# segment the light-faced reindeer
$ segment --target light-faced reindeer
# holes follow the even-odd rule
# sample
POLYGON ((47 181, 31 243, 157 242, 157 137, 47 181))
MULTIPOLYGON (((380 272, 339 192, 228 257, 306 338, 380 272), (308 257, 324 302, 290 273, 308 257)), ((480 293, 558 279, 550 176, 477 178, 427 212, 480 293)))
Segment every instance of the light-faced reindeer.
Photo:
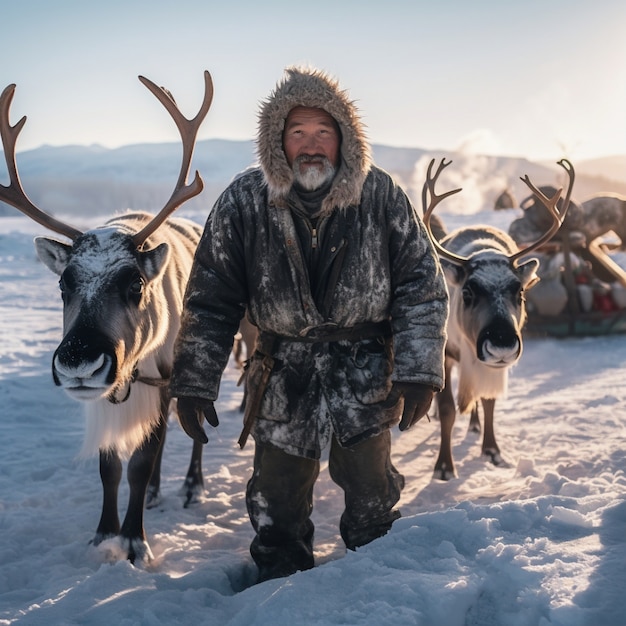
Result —
POLYGON ((552 226, 536 241, 521 251, 508 234, 491 226, 466 227, 455 230, 440 241, 432 233, 430 223, 433 210, 443 199, 462 190, 456 189, 436 196, 435 184, 443 169, 451 163, 443 160, 432 177, 433 159, 429 166, 423 192, 424 222, 442 261, 450 296, 450 310, 445 358, 445 386, 437 398, 441 430, 440 449, 434 472, 434 478, 448 480, 456 475, 451 446, 451 438, 456 412, 450 374, 454 366, 458 366, 457 406, 460 414, 474 410, 470 428, 479 428, 476 406, 481 401, 484 414, 484 431, 482 451, 495 465, 501 464, 502 460, 494 431, 495 400, 506 392, 510 367, 517 363, 522 353, 522 329, 526 318, 524 294, 536 281, 537 259, 521 259, 547 242, 559 229, 565 216, 574 181, 574 169, 568 161, 559 162, 569 175, 569 187, 561 212, 556 208, 562 189, 549 199, 533 185, 527 176, 522 179, 549 211, 552 217, 552 226))
MULTIPOLYGON (((182 115, 169 92, 140 76, 141 82, 156 96, 174 120, 180 132, 183 148, 182 165, 177 183, 169 200, 156 216, 141 212, 130 212, 107 221, 104 225, 84 232, 58 220, 34 206, 22 188, 16 164, 15 145, 26 116, 11 127, 9 113, 16 85, 8 85, 0 97, 0 129, 10 181, 9 186, 0 185, 0 198, 45 227, 72 240, 71 244, 44 237, 35 238, 36 252, 43 263, 58 276, 63 303, 63 338, 53 355, 52 373, 55 384, 63 388, 71 398, 85 403, 86 429, 82 455, 99 454, 103 498, 101 516, 93 542, 97 545, 108 538, 117 536, 130 562, 148 561, 153 557, 144 533, 143 514, 147 492, 152 501, 158 498, 161 454, 166 430, 170 401, 168 386, 173 357, 173 343, 178 330, 184 292, 193 257, 202 229, 189 220, 168 217, 183 203, 201 192, 204 184, 197 171, 191 184, 187 181, 198 130, 210 107, 214 90, 209 72, 204 72, 205 94, 199 113, 190 121, 182 115), (118 489, 122 474, 122 460, 127 458, 130 492, 126 515, 120 526, 117 509, 118 489)), ((202 488, 201 445, 194 445, 185 487, 188 501, 202 488)))

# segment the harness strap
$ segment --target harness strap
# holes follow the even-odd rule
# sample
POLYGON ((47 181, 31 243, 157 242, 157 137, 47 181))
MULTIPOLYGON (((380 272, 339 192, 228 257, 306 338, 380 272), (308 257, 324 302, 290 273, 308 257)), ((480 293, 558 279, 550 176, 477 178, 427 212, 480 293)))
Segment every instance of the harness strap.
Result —
POLYGON ((263 356, 261 368, 261 373, 259 378, 253 385, 250 380, 246 380, 246 392, 250 394, 247 399, 244 414, 244 425, 238 441, 240 448, 243 448, 251 431, 261 404, 275 361, 272 356, 275 340, 273 335, 267 335, 262 345, 257 344, 256 351, 261 353, 263 356))
POLYGON ((163 387, 168 385, 170 381, 170 378, 157 378, 141 376, 137 376, 137 377, 133 379, 133 382, 140 382, 147 385, 152 386, 159 387, 163 387))
POLYGON ((130 395, 132 383, 138 382, 155 387, 163 387, 168 386, 171 378, 161 378, 142 376, 139 375, 138 368, 135 368, 129 381, 127 391, 125 395, 122 399, 118 400, 115 395, 115 390, 106 398, 113 404, 120 404, 126 402, 130 395))

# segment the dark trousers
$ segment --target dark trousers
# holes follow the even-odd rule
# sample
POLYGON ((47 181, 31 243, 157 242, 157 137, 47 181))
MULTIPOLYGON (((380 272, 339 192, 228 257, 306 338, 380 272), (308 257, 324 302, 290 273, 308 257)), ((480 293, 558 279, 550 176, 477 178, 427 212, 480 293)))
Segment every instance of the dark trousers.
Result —
MULTIPOLYGON (((313 507, 313 488, 319 473, 319 461, 288 454, 273 445, 256 443, 253 474, 247 486, 246 499, 249 516, 256 534, 249 550, 259 569, 259 581, 286 575, 314 567, 313 548, 314 526, 310 518, 313 507)), ((387 533, 393 522, 400 517, 400 512, 393 508, 398 501, 404 484, 404 478, 391 463, 391 433, 387 430, 380 434, 348 448, 342 448, 333 437, 329 458, 329 470, 332 480, 343 489, 345 496, 345 508, 340 521, 340 533, 348 549, 354 549, 387 533)))

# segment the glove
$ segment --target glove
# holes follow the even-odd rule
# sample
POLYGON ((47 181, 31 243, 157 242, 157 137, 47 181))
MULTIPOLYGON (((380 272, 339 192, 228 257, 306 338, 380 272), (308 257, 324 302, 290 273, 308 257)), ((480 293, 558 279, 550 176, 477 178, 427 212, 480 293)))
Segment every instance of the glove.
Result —
POLYGON ((402 382, 398 382, 393 384, 392 393, 398 397, 402 396, 404 399, 404 405, 402 417, 398 427, 401 432, 409 429, 423 417, 427 414, 435 394, 435 390, 430 386, 418 383, 402 382))
POLYGON ((202 426, 204 417, 211 426, 216 427, 220 424, 215 410, 213 401, 197 397, 180 397, 177 401, 177 407, 180 424, 188 436, 197 441, 204 444, 208 443, 208 438, 202 426))

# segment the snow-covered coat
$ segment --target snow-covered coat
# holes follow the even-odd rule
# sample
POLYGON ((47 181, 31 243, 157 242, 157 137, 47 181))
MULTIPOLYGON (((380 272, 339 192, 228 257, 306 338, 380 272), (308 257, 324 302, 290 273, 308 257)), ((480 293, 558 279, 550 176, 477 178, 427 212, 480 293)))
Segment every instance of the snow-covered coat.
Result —
MULTIPOLYGON (((252 432, 257 439, 277 445, 289 453, 318 459, 332 432, 344 446, 381 432, 400 420, 401 404, 386 402, 393 381, 419 382, 441 389, 448 301, 442 270, 422 223, 404 192, 387 173, 373 165, 361 123, 353 104, 332 78, 315 70, 292 68, 261 109, 258 140, 259 167, 248 170, 233 181, 217 201, 207 221, 188 284, 171 385, 172 395, 217 399, 221 375, 227 363, 238 324, 245 310, 260 332, 281 336, 274 350, 275 364, 252 432), (329 292, 313 294, 300 239, 295 225, 298 218, 290 206, 296 202, 291 186, 293 178, 282 147, 282 130, 289 110, 298 105, 323 108, 337 120, 342 136, 340 168, 324 201, 316 234, 319 245, 321 282, 329 292), (303 336, 389 320, 393 336, 354 341, 303 343, 303 336)), ((248 380, 256 380, 262 359, 256 354, 249 365, 248 380)))

